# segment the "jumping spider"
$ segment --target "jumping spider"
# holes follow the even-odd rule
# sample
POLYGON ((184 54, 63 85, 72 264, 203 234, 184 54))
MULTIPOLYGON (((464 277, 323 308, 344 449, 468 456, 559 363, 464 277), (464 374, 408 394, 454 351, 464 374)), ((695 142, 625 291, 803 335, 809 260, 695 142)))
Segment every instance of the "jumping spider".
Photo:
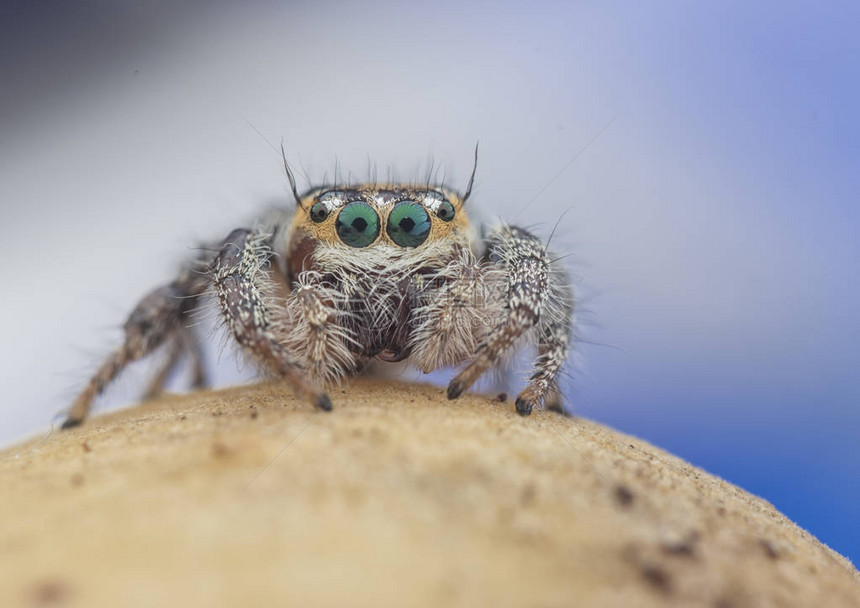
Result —
POLYGON ((219 245, 188 263, 174 280, 144 296, 125 323, 125 342, 103 363, 74 402, 62 427, 71 428, 85 421, 95 397, 131 362, 146 356, 164 344, 168 358, 151 383, 148 395, 156 394, 184 355, 192 360, 195 388, 206 385, 199 340, 188 320, 213 295, 227 331, 244 352, 264 370, 284 379, 300 397, 325 411, 333 407, 325 388, 361 371, 370 361, 406 361, 426 373, 444 366, 466 365, 447 386, 448 399, 456 399, 490 369, 499 366, 525 342, 536 343, 538 355, 528 385, 515 399, 516 412, 527 416, 536 405, 562 411, 557 376, 567 357, 573 326, 574 298, 567 271, 549 253, 543 242, 525 229, 503 224, 490 228, 470 221, 468 202, 474 180, 474 169, 464 196, 441 186, 363 183, 349 186, 317 187, 300 196, 292 172, 286 167, 296 207, 279 211, 253 229, 235 229, 219 245))

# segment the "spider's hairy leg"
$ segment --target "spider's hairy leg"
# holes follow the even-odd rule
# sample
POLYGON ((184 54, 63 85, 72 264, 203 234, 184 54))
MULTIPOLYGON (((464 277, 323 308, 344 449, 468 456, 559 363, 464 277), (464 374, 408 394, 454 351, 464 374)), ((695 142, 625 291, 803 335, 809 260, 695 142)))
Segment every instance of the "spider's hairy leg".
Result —
POLYGON ((414 314, 416 325, 410 337, 409 347, 412 362, 425 374, 443 366, 457 363, 473 355, 477 348, 479 337, 476 329, 485 325, 488 320, 482 297, 482 282, 487 279, 487 274, 470 251, 465 250, 429 279, 430 285, 416 287, 413 291, 419 296, 414 314))
POLYGON ((204 389, 210 385, 209 375, 208 375, 203 352, 204 350, 198 332, 187 326, 182 336, 186 339, 186 349, 191 359, 192 372, 191 381, 191 386, 196 390, 204 389))
MULTIPOLYGON (((174 281, 151 292, 141 300, 124 324, 125 337, 122 346, 109 355, 74 402, 61 428, 71 428, 81 424, 89 414, 93 401, 118 374, 130 363, 151 353, 168 339, 176 339, 177 332, 181 329, 184 318, 194 310, 207 285, 207 278, 190 265, 174 281)), ((172 352, 167 363, 174 364, 172 352)))
POLYGON ((183 352, 182 344, 175 336, 166 341, 167 357, 154 375, 143 394, 142 400, 147 401, 160 397, 168 380, 179 363, 183 352))
POLYGON ((539 333, 539 355, 535 370, 526 389, 515 399, 518 413, 528 416, 533 406, 546 402, 552 407, 560 406, 560 395, 556 381, 556 376, 567 355, 573 300, 565 295, 571 291, 560 271, 552 268, 549 256, 541 240, 523 229, 511 226, 503 226, 494 230, 488 235, 486 257, 504 271, 504 312, 497 325, 491 329, 480 345, 472 362, 450 382, 447 392, 449 399, 456 399, 490 368, 500 362, 523 334, 537 326, 539 333))
POLYGON ((291 354, 301 353, 304 370, 313 381, 323 386, 335 385, 344 376, 354 372, 358 364, 355 356, 350 350, 348 345, 356 342, 344 325, 348 312, 348 296, 335 286, 328 283, 317 272, 307 271, 299 274, 285 303, 285 307, 272 323, 273 335, 278 342, 285 346, 291 354))
POLYGON ((143 395, 144 400, 155 399, 163 393, 167 381, 179 365, 184 355, 188 355, 191 359, 192 375, 191 385, 193 389, 198 390, 205 388, 208 384, 207 374, 203 360, 202 346, 196 333, 191 327, 181 326, 176 329, 175 333, 167 342, 167 357, 162 365, 153 377, 143 395))
POLYGON ((307 375, 300 364, 282 343, 275 339, 273 331, 273 319, 277 314, 276 299, 271 291, 274 284, 272 277, 271 253, 266 243, 269 235, 245 229, 237 229, 232 232, 224 242, 212 266, 212 283, 225 324, 231 335, 246 352, 275 373, 287 380, 298 396, 311 402, 320 409, 331 410, 332 406, 328 395, 317 388, 307 375))
POLYGON ((574 300, 567 273, 560 269, 549 272, 549 296, 538 324, 538 355, 529 383, 516 399, 516 410, 522 415, 528 415, 534 406, 544 403, 547 409, 564 414, 561 392, 558 385, 557 376, 567 358, 572 329, 574 306, 574 300))

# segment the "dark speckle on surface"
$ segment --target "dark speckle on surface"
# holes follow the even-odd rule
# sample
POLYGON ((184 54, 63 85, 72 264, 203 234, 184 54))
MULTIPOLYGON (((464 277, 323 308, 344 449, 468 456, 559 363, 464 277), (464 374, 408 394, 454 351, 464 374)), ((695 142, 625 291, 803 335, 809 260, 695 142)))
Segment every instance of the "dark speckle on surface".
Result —
POLYGON ((614 493, 615 500, 623 507, 629 507, 634 501, 634 494, 626 485, 620 484, 615 486, 614 493))
POLYGON ((529 483, 522 488, 520 499, 521 506, 528 506, 534 503, 536 495, 536 489, 534 484, 529 483))
POLYGON ((60 605, 70 598, 71 590, 67 583, 58 579, 51 579, 38 582, 33 588, 31 594, 31 601, 33 606, 51 606, 60 605))
POLYGON ((668 572, 663 568, 656 564, 644 564, 641 568, 640 572, 645 581, 657 590, 663 593, 671 593, 671 578, 668 572))
POLYGON ((768 558, 774 560, 779 559, 780 553, 777 548, 775 544, 771 541, 767 539, 760 539, 759 543, 765 554, 768 558))

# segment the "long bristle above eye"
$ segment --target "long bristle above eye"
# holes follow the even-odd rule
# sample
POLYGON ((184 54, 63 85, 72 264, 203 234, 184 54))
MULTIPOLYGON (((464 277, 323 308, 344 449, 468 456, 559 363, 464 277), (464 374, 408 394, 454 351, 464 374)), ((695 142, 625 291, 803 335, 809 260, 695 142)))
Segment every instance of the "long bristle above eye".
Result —
POLYGON ((280 147, 285 170, 291 191, 297 204, 300 208, 304 209, 301 198, 297 190, 296 180, 287 160, 283 141, 281 141, 280 147))
POLYGON ((472 172, 464 194, 462 198, 463 205, 467 201, 471 194, 473 187, 476 174, 478 157, 479 143, 480 142, 476 142, 474 153, 474 159, 472 172))

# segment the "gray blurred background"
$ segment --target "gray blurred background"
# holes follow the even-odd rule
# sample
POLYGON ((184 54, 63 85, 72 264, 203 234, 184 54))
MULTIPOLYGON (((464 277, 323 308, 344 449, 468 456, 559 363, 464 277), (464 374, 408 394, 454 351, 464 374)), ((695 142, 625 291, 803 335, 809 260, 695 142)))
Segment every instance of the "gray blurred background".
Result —
MULTIPOLYGON (((762 496, 840 552, 860 559, 857 369, 860 362, 857 265, 860 72, 857 5, 853 3, 424 3, 222 3, 39 2, 0 3, 0 239, 3 401, 0 410, 0 442, 46 431, 100 359, 120 338, 118 327, 139 296, 169 277, 199 241, 219 238, 274 201, 290 202, 280 158, 270 146, 283 140, 303 186, 334 170, 364 178, 370 162, 410 180, 432 159, 443 166, 449 184, 465 185, 476 140, 482 151, 474 200, 490 213, 524 222, 546 236, 566 209, 553 242, 571 261, 584 301, 582 354, 570 392, 575 412, 640 436, 762 496)), ((99 409, 134 401, 144 365, 107 394, 99 409)), ((248 378, 226 353, 218 365, 218 385, 248 378)))

